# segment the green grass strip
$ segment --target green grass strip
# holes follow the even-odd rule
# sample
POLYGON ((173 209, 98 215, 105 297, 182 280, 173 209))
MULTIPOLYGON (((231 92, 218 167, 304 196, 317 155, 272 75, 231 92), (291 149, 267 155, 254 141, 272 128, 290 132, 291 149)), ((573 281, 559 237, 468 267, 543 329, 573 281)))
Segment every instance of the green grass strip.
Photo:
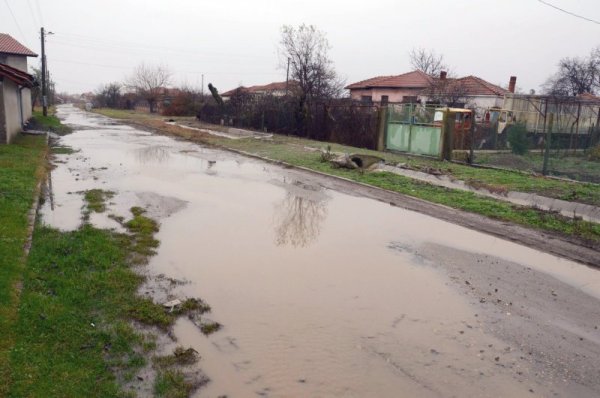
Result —
POLYGON ((6 396, 7 385, 11 378, 8 355, 15 339, 14 326, 17 318, 18 296, 18 289, 17 284, 21 281, 25 263, 24 248, 28 232, 28 213, 33 203, 37 182, 44 176, 45 156, 47 148, 45 137, 37 136, 19 136, 12 145, 0 145, 0 337, 0 396, 6 396))

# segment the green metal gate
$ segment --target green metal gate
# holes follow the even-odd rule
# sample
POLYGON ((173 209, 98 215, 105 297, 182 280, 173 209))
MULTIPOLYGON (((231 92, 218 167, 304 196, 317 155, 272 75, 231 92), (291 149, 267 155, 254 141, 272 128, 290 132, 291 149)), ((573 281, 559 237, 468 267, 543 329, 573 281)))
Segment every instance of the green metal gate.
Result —
POLYGON ((433 107, 422 106, 419 104, 388 104, 386 139, 386 149, 428 156, 442 157, 443 143, 443 112, 433 107))

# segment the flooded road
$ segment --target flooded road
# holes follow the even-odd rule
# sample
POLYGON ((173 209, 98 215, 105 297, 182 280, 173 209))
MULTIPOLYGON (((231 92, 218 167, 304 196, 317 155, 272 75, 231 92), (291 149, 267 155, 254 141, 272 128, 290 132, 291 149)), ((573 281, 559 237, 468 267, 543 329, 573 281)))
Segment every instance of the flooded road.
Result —
POLYGON ((148 273, 188 281, 175 289, 178 297, 201 297, 212 306, 211 318, 225 327, 207 338, 186 318, 179 319, 174 331, 180 345, 194 347, 201 355, 200 367, 212 381, 196 393, 200 397, 293 397, 600 396, 600 271, 388 204, 327 189, 319 177, 143 131, 67 106, 60 106, 57 114, 76 131, 59 141, 77 152, 57 157, 57 168, 52 171, 53 201, 45 203, 42 212, 45 223, 67 230, 81 225, 82 191, 96 187, 116 192, 105 214, 92 214, 91 223, 104 228, 120 228, 108 215, 127 216, 130 206, 143 206, 160 224, 158 254, 149 261, 148 273))

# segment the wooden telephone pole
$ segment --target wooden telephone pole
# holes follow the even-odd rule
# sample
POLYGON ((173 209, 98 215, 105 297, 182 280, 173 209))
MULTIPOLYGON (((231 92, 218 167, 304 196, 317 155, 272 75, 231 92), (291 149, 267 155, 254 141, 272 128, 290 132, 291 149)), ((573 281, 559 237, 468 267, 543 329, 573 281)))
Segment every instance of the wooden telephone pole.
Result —
POLYGON ((45 50, 45 31, 43 27, 41 29, 41 53, 42 71, 41 70, 42 78, 42 85, 41 90, 42 94, 42 98, 43 116, 47 116, 48 101, 47 100, 47 83, 46 79, 47 73, 46 59, 45 50))

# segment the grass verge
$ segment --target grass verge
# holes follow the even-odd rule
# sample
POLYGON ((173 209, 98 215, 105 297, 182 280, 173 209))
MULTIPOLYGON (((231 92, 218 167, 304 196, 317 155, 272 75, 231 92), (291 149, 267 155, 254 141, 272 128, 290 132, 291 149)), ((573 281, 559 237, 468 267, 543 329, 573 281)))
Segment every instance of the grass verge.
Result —
POLYGON ((35 130, 50 131, 60 135, 65 135, 71 133, 72 129, 68 126, 61 123, 59 119, 55 116, 52 108, 46 117, 41 110, 34 110, 32 114, 32 118, 30 121, 29 128, 35 130))
POLYGON ((39 136, 20 136, 10 145, 0 145, 0 303, 0 359, 0 396, 7 396, 7 386, 11 379, 11 374, 9 364, 9 350, 13 345, 17 335, 13 329, 17 318, 20 284, 25 264, 24 246, 28 236, 28 213, 32 205, 36 191, 37 184, 45 175, 45 159, 47 151, 46 138, 39 136))

